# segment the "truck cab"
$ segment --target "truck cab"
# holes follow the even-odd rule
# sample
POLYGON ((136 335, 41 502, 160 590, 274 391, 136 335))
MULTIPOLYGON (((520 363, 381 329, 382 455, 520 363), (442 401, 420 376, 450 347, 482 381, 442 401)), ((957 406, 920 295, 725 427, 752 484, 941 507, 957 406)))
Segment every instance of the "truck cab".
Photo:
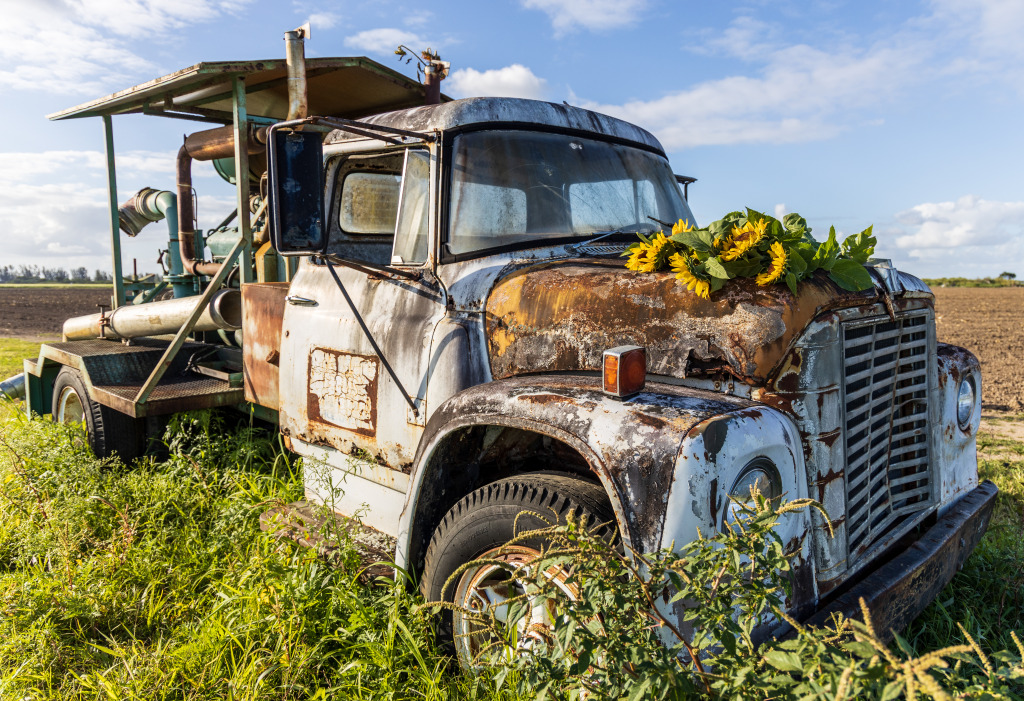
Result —
MULTIPOLYGON (((853 612, 863 596, 879 627, 901 628, 931 601, 978 542, 990 516, 996 488, 978 482, 975 439, 981 412, 980 366, 971 352, 936 341, 933 295, 922 281, 879 260, 869 264, 873 287, 852 293, 821 275, 803 281, 797 291, 737 279, 707 300, 678 285, 672 273, 637 274, 624 268, 622 254, 638 233, 653 234, 693 216, 662 146, 652 134, 625 121, 568 105, 509 98, 474 98, 372 113, 278 114, 250 137, 266 147, 267 178, 220 261, 191 265, 199 298, 172 342, 112 336, 112 320, 87 321, 104 338, 53 344, 26 365, 30 411, 44 413, 64 366, 87 376, 75 396, 135 421, 172 410, 241 403, 276 420, 289 448, 303 457, 306 499, 394 538, 396 563, 416 575, 425 597, 467 606, 515 595, 515 579, 487 564, 468 569, 447 586, 450 576, 470 560, 501 556, 512 565, 530 562, 530 546, 509 557, 499 547, 540 511, 559 521, 574 511, 606 524, 629 548, 647 553, 717 531, 752 485, 774 498, 814 498, 824 511, 788 514, 778 532, 796 556, 789 607, 796 619, 813 620, 831 611, 853 612), (204 347, 215 346, 223 383, 214 391, 158 392, 169 359, 188 343, 193 359, 204 347), (191 334, 205 304, 221 289, 241 289, 241 317, 225 344, 191 334), (141 370, 111 371, 127 355, 141 370)), ((237 114, 231 141, 236 173, 246 173, 250 133, 237 114)), ((441 634, 454 636, 464 662, 475 645, 458 614, 446 613, 441 634)), ((193 362, 171 383, 195 380, 193 362)), ((207 366, 204 388, 218 375, 207 366)))

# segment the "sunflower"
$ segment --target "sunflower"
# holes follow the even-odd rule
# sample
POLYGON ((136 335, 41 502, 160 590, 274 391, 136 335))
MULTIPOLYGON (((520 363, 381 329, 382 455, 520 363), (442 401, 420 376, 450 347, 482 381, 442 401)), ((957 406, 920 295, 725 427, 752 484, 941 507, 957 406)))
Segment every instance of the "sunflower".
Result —
POLYGON ((690 258, 682 254, 674 254, 669 261, 673 272, 676 273, 676 278, 680 281, 690 290, 699 296, 705 299, 709 299, 710 293, 710 283, 706 280, 702 279, 695 274, 691 268, 690 258))
POLYGON ((679 219, 677 223, 672 227, 672 233, 673 235, 685 232, 693 231, 696 228, 688 222, 688 220, 679 219))
POLYGON ((627 269, 639 272, 653 272, 664 266, 666 255, 672 250, 671 243, 664 233, 659 232, 647 243, 642 243, 632 251, 626 265, 627 269))
POLYGON ((755 223, 748 221, 742 226, 734 226, 730 235, 723 245, 725 249, 720 257, 724 261, 733 261, 739 258, 763 239, 767 228, 767 222, 763 218, 755 223))
POLYGON ((760 286, 768 285, 779 280, 785 272, 788 259, 787 254, 782 244, 776 241, 769 248, 770 261, 767 268, 756 277, 756 283, 760 286))

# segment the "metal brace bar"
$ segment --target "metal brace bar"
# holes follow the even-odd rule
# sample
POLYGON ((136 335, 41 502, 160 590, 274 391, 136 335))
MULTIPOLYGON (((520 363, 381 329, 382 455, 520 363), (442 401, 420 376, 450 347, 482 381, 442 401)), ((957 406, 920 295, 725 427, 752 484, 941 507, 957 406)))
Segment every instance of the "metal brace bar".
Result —
POLYGON ((113 140, 112 119, 109 115, 103 115, 102 119, 104 128, 106 156, 108 194, 109 204, 112 250, 113 278, 113 308, 119 308, 125 304, 125 296, 121 257, 119 211, 117 194, 115 156, 113 140))
POLYGON ((225 259, 217 273, 209 284, 189 317, 179 330, 140 390, 135 398, 136 405, 145 404, 150 394, 162 378, 174 357, 184 344, 186 338, 191 332, 214 295, 219 289, 232 268, 234 262, 245 245, 244 239, 239 239, 225 259))

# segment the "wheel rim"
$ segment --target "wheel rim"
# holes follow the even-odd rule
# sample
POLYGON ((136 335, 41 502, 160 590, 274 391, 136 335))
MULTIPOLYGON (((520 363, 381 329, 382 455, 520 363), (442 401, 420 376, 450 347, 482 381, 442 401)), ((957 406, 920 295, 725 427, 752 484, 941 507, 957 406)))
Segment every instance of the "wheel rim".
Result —
MULTIPOLYGON (((524 597, 530 604, 529 612, 517 622, 517 650, 526 649, 552 637, 557 616, 555 600, 529 595, 525 583, 515 575, 521 573, 528 576, 532 573, 531 564, 541 555, 537 549, 523 546, 505 546, 482 553, 478 559, 488 561, 461 574, 456 590, 454 602, 459 609, 453 610, 453 630, 457 654, 461 665, 467 670, 480 665, 478 658, 481 651, 493 642, 492 636, 482 630, 475 618, 489 609, 493 610, 495 619, 502 623, 507 621, 508 601, 524 597)), ((558 567, 550 567, 544 575, 569 601, 578 598, 578 590, 567 582, 568 573, 558 567)), ((513 651, 507 647, 501 653, 509 656, 513 651)))
POLYGON ((72 387, 68 386, 63 388, 58 399, 58 410, 56 420, 59 423, 70 424, 80 423, 84 420, 85 416, 84 408, 81 399, 76 390, 72 387))

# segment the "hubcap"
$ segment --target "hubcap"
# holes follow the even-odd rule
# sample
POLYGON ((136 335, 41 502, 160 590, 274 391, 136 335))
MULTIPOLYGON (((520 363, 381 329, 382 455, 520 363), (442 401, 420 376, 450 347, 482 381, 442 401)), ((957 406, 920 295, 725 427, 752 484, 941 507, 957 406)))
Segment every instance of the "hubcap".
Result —
POLYGON ((80 398, 76 390, 71 387, 64 387, 59 395, 58 404, 58 410, 56 420, 59 423, 70 424, 81 423, 85 418, 84 408, 80 398))
MULTIPOLYGON (((557 615, 555 602, 535 595, 519 577, 532 575, 531 563, 541 554, 537 549, 521 546, 505 546, 482 553, 478 559, 489 562, 467 570, 460 576, 455 594, 454 604, 469 612, 453 611, 453 630, 458 658, 465 670, 479 665, 478 656, 493 640, 476 619, 477 615, 493 612, 494 619, 501 623, 507 623, 510 602, 514 600, 528 604, 528 610, 516 623, 517 642, 516 649, 526 649, 552 636, 557 615)), ((568 574, 559 568, 552 567, 545 572, 545 576, 569 601, 577 598, 576 588, 566 582, 568 574)), ((513 651, 506 649, 506 654, 513 651)))

